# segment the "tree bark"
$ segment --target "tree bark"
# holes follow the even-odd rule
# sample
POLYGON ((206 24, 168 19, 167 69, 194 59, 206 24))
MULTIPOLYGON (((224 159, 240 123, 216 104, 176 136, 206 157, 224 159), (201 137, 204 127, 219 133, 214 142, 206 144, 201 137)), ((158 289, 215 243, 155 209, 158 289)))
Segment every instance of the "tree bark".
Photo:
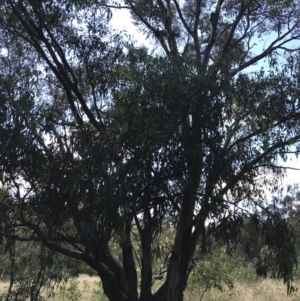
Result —
POLYGON ((134 260, 133 252, 132 247, 130 236, 131 226, 131 219, 128 219, 126 223, 126 229, 125 240, 122 245, 122 249, 123 265, 127 282, 128 283, 129 295, 131 301, 135 301, 138 299, 137 290, 137 284, 138 282, 136 268, 134 260))
POLYGON ((191 260, 195 250, 196 244, 194 243, 195 237, 193 236, 194 216, 194 212, 197 199, 200 179, 200 161, 199 142, 200 137, 199 128, 199 117, 195 112, 192 117, 192 128, 186 127, 186 139, 185 149, 188 150, 186 160, 187 160, 188 176, 184 191, 181 212, 177 227, 176 234, 166 280, 167 288, 166 301, 183 301, 183 292, 186 287, 191 260))

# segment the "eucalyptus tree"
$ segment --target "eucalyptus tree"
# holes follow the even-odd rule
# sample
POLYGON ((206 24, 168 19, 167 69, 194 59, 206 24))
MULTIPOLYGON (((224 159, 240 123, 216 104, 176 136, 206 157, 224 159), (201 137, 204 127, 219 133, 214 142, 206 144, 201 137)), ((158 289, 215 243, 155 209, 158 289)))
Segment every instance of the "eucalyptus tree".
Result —
MULTIPOLYGON (((275 256, 271 266, 277 271, 276 275, 290 285, 293 269, 297 262, 293 235, 286 221, 272 211, 264 195, 265 189, 274 187, 284 169, 278 160, 299 152, 299 60, 296 47, 299 37, 300 14, 298 1, 263 0, 225 1, 130 0, 114 3, 107 1, 1 0, 0 32, 1 36, 0 117, 1 168, 2 184, 11 196, 1 201, 2 233, 9 240, 38 241, 51 250, 85 262, 99 274, 106 295, 110 301, 158 300, 179 301, 183 299, 197 244, 205 254, 212 237, 230 250, 238 243, 245 220, 252 226, 251 231, 258 231, 265 248, 275 256), (115 9, 129 10, 137 30, 141 30, 153 43, 152 50, 134 47, 122 32, 112 31, 109 22, 115 9), (159 276, 153 273, 153 255, 161 248, 155 243, 168 227, 174 235, 169 252, 161 259, 165 269, 159 276), (264 60, 269 69, 250 73, 248 68, 264 60), (118 242, 123 254, 119 259, 113 251, 113 242, 118 242), (154 291, 153 281, 163 276, 162 285, 154 291), (134 247, 134 241, 140 244, 139 253, 134 247)), ((259 253, 255 258, 258 271, 268 268, 259 253)))

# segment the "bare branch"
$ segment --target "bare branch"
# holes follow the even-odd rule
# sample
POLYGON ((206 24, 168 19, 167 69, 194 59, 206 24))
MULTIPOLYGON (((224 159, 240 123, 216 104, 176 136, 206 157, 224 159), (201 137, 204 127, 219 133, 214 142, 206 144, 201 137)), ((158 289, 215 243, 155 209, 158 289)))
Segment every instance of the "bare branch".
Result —
POLYGON ((211 31, 209 41, 204 52, 204 55, 202 65, 204 69, 205 70, 206 70, 208 65, 211 51, 216 40, 218 23, 222 5, 223 4, 225 0, 218 0, 216 6, 215 12, 212 14, 211 23, 211 31))
POLYGON ((229 190, 237 183, 241 180, 243 176, 249 172, 257 163, 261 162, 264 158, 270 154, 275 150, 279 148, 293 144, 296 141, 300 140, 300 135, 293 136, 295 137, 290 138, 285 141, 281 141, 274 144, 259 155, 255 158, 249 162, 245 164, 245 165, 238 174, 234 177, 232 179, 220 192, 220 195, 223 195, 229 190))
POLYGON ((177 0, 173 0, 174 3, 179 16, 181 21, 184 26, 184 27, 190 35, 194 38, 195 38, 195 31, 192 31, 191 29, 184 18, 182 13, 181 9, 177 0))

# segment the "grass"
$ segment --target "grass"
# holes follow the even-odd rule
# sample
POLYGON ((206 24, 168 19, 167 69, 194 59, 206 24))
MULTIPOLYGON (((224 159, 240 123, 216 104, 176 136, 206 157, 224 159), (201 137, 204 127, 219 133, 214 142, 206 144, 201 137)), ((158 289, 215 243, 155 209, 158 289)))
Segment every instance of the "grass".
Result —
MULTIPOLYGON (((300 292, 296 292, 289 296, 286 293, 286 287, 282 282, 271 279, 265 279, 267 280, 253 281, 246 283, 235 282, 233 289, 226 289, 222 292, 216 289, 212 289, 205 294, 202 301, 242 301, 295 301, 300 299, 300 292)), ((46 299, 50 301, 84 301, 88 300, 95 301, 107 301, 107 300, 103 293, 98 277, 91 277, 87 275, 80 275, 78 278, 68 281, 68 283, 62 283, 56 291, 55 297, 46 299)), ((189 289, 185 294, 185 301, 200 301, 200 297, 203 290, 201 288, 194 287, 193 289, 189 289)), ((4 293, 6 291, 8 284, 7 282, 0 282, 0 293, 4 293)), ((294 284, 300 288, 300 280, 294 284)))
MULTIPOLYGON (((212 289, 204 295, 202 301, 220 301, 218 300, 227 301, 290 301, 295 301, 300 299, 300 294, 296 291, 291 295, 287 296, 286 286, 281 282, 277 280, 271 279, 266 279, 264 280, 246 283, 234 283, 233 289, 226 289, 222 292, 216 289, 212 289)), ((185 301, 200 301, 200 297, 203 290, 200 288, 197 290, 191 290, 186 292, 185 297, 185 301)), ((300 286, 300 281, 294 285, 296 286, 300 286)))
POLYGON ((57 290, 55 296, 48 300, 55 301, 79 301, 84 300, 84 301, 88 300, 95 301, 106 301, 107 299, 103 292, 99 277, 91 277, 87 275, 80 275, 78 278, 69 280, 67 283, 62 283, 57 290))
POLYGON ((7 291, 9 284, 9 282, 4 282, 0 281, 0 294, 2 294, 7 291))

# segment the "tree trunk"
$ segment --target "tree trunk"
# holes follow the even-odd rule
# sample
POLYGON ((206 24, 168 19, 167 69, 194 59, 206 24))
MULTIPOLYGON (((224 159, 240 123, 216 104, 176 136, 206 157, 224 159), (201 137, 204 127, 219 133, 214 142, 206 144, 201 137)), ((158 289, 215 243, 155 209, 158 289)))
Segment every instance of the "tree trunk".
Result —
POLYGON ((184 130, 185 130, 186 139, 184 147, 187 151, 186 157, 188 170, 188 177, 184 191, 179 220, 177 225, 176 234, 166 280, 167 284, 167 290, 166 301, 183 301, 183 293, 186 287, 190 265, 196 246, 195 239, 197 238, 193 235, 194 219, 194 212, 196 203, 198 196, 198 191, 200 179, 200 163, 202 159, 201 157, 199 141, 200 133, 199 117, 195 112, 192 117, 192 125, 188 119, 184 130))

